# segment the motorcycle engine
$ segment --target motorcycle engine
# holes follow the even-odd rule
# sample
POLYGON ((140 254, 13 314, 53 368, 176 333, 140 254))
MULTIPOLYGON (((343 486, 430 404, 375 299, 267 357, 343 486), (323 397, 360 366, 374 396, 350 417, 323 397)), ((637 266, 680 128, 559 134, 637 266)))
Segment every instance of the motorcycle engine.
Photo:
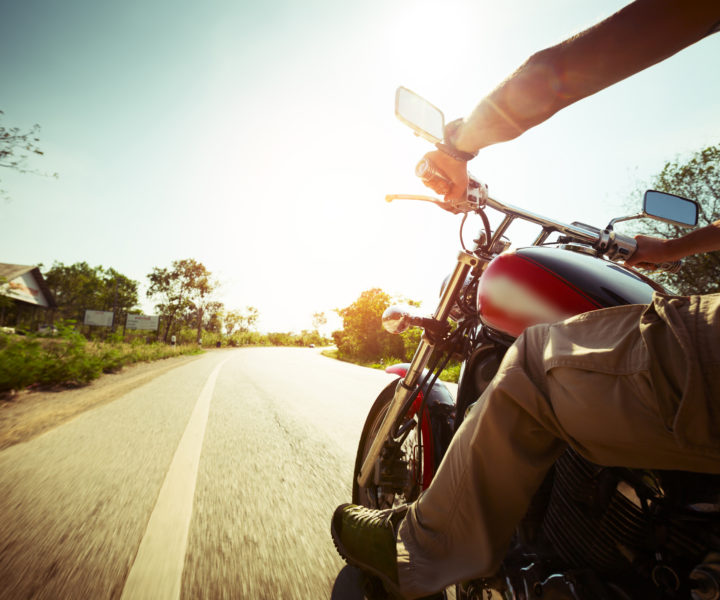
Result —
POLYGON ((516 543, 504 562, 506 586, 514 598, 583 599, 637 598, 650 599, 720 599, 720 559, 705 559, 711 551, 720 549, 720 476, 681 472, 647 471, 603 467, 590 463, 572 450, 567 450, 556 464, 536 496, 518 532, 516 543))

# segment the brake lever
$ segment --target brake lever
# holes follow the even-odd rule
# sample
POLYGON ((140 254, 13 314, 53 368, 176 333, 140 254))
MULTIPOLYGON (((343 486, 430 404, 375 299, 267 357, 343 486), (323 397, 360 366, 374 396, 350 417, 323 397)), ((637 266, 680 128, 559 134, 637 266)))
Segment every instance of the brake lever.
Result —
POLYGON ((409 194, 393 194, 389 195, 386 195, 385 200, 389 203, 395 200, 411 200, 427 202, 434 204, 445 210, 454 214, 460 214, 465 212, 469 212, 469 210, 458 209, 458 206, 430 196, 409 194))
POLYGON ((434 197, 425 195, 407 194, 389 194, 385 196, 385 201, 389 203, 393 202, 395 200, 411 200, 427 202, 442 206, 446 204, 445 202, 434 197))

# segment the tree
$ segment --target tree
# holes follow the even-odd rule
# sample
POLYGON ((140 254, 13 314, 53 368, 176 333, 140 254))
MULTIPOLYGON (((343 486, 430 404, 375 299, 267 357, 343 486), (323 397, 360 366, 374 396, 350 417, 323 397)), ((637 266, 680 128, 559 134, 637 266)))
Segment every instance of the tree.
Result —
POLYGON ((317 312, 313 314, 312 322, 314 328, 317 332, 324 325, 328 322, 324 312, 317 312))
MULTIPOLYGON (((690 159, 683 162, 677 160, 667 162, 661 172, 651 180, 650 188, 696 200, 700 205, 698 226, 704 226, 720 218, 720 145, 710 146, 693 154, 690 159)), ((682 295, 708 293, 720 291, 720 251, 685 258, 681 270, 677 274, 659 273, 655 278, 671 289, 682 295)), ((658 221, 648 220, 643 222, 641 233, 664 238, 679 237, 687 233, 687 229, 678 227, 658 221)))
POLYGON ((217 301, 209 301, 205 307, 204 312, 204 327, 206 331, 214 333, 221 333, 224 314, 224 303, 217 301))
POLYGON ((196 343, 201 345, 202 337, 203 315, 207 313, 212 317, 212 310, 222 310, 223 304, 213 300, 209 296, 217 287, 217 282, 208 279, 205 283, 198 287, 196 295, 191 308, 194 308, 196 316, 197 333, 196 336, 196 343))
POLYGON ((104 285, 104 289, 102 295, 102 310, 112 310, 115 314, 115 318, 113 326, 113 332, 119 323, 124 322, 123 315, 126 315, 135 308, 138 302, 138 282, 134 281, 110 267, 103 270, 102 278, 104 285))
POLYGON ((402 338, 388 333, 382 328, 381 318, 384 311, 391 303, 391 297, 379 288, 363 291, 356 301, 349 306, 335 311, 343 320, 343 330, 332 333, 340 357, 369 361, 392 357, 403 358, 404 354, 404 346, 402 338))
POLYGON ((156 308, 164 318, 166 325, 163 340, 167 341, 168 335, 173 323, 178 316, 195 314, 197 318, 199 336, 203 309, 209 301, 208 297, 217 285, 211 278, 211 274, 203 264, 193 259, 174 260, 169 268, 161 268, 155 267, 147 276, 150 281, 147 297, 159 299, 156 308))
POLYGON ((245 308, 244 320, 246 327, 246 331, 253 330, 259 318, 259 310, 255 307, 249 306, 245 308))
MULTIPOLYGON (((26 131, 22 131, 19 127, 7 127, 0 125, 0 167, 6 168, 18 171, 22 173, 28 173, 41 174, 37 171, 28 169, 26 165, 28 157, 33 154, 38 155, 44 154, 38 145, 40 126, 36 124, 26 131)), ((0 188, 0 197, 8 197, 8 193, 4 189, 0 188)), ((4 111, 0 110, 0 116, 4 115, 4 111)), ((51 175, 57 178, 57 172, 51 175)))
POLYGON ((236 328, 241 333, 249 331, 254 327, 259 317, 259 312, 257 308, 248 305, 243 311, 239 309, 228 311, 224 314, 224 324, 227 336, 230 336, 236 328))
POLYGON ((228 336, 232 335, 233 331, 242 323, 242 313, 238 310, 230 310, 225 312, 223 322, 225 329, 225 331, 228 336))
POLYGON ((44 277, 58 305, 57 315, 61 318, 71 318, 82 321, 85 309, 109 311, 115 310, 117 323, 120 315, 133 309, 138 304, 138 283, 112 268, 105 268, 101 266, 91 267, 85 262, 80 262, 69 265, 56 261, 50 269, 44 273, 44 277))

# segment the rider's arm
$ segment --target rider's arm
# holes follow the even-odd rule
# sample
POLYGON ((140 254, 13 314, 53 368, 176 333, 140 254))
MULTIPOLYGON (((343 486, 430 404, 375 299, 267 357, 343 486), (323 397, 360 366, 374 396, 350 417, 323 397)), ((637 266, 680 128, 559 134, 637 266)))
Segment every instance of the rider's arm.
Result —
MULTIPOLYGON (((490 145, 515 138, 528 129, 542 122, 563 108, 650 66, 672 55, 718 29, 720 22, 720 0, 637 0, 610 17, 560 44, 534 54, 516 71, 486 97, 456 131, 451 141, 457 149, 471 153, 490 145)), ((452 187, 446 198, 451 201, 463 198, 467 187, 467 166, 438 150, 426 156, 452 180, 452 187)))
POLYGON ((669 239, 663 239, 641 235, 635 236, 637 243, 637 249, 630 259, 624 262, 628 265, 632 266, 644 263, 657 264, 678 260, 690 255, 720 250, 720 219, 708 225, 679 238, 669 239))
POLYGON ((454 139, 456 148, 468 152, 474 152, 489 145, 515 138, 528 129, 544 121, 563 108, 661 61, 710 34, 720 21, 720 2, 713 0, 637 0, 598 24, 557 45, 534 54, 521 67, 479 103, 454 139))

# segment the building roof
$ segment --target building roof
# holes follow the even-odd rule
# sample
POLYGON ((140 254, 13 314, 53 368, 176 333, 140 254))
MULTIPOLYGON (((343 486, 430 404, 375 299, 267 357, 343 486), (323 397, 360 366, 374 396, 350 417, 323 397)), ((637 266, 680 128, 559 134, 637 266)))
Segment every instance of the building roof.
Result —
MULTIPOLYGON (((10 282, 28 273, 30 273, 40 289, 46 300, 48 308, 58 308, 55 300, 40 270, 37 266, 29 265, 21 265, 5 263, 0 263, 0 278, 10 282)), ((2 293, 2 289, 0 286, 0 293, 2 293)))
POLYGON ((0 263, 0 277, 1 277, 9 281, 18 277, 29 271, 31 271, 37 267, 33 265, 20 265, 4 263, 0 263))

